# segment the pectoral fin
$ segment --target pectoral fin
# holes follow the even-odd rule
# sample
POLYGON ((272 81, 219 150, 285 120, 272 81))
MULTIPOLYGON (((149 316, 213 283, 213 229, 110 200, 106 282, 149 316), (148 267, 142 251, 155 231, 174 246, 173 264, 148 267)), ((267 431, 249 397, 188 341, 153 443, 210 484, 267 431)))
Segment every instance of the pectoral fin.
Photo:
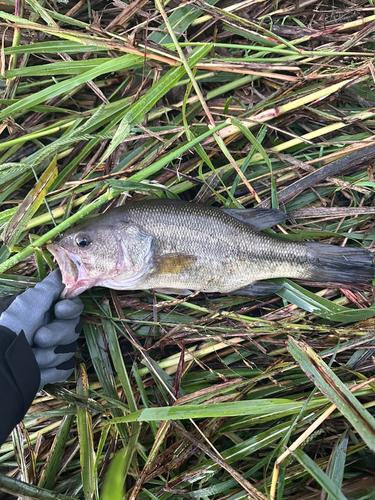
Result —
POLYGON ((192 264, 196 261, 196 257, 189 255, 175 253, 171 254, 166 254, 160 257, 157 261, 157 270, 158 274, 177 274, 184 271, 192 264))
POLYGON ((259 280, 261 281, 256 281, 246 286, 236 290, 229 293, 232 295, 255 296, 267 295, 275 293, 281 290, 282 286, 277 285, 269 281, 265 281, 259 280))
POLYGON ((287 219, 287 215, 283 212, 279 210, 271 209, 256 208, 252 209, 232 209, 224 208, 223 211, 229 215, 239 220, 244 223, 252 226, 260 230, 268 228, 283 222, 287 219))

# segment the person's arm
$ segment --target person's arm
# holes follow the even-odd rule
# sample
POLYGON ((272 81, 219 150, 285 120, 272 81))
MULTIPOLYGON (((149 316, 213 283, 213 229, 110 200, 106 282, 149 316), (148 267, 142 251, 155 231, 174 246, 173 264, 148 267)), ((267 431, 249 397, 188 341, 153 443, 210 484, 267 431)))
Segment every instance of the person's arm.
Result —
POLYGON ((6 297, 0 300, 0 446, 4 441, 16 424, 20 422, 29 408, 35 395, 45 384, 65 381, 73 371, 75 363, 73 356, 76 350, 76 341, 81 330, 80 316, 83 306, 79 298, 57 301, 63 287, 60 272, 56 271, 34 287, 15 297, 6 297))
POLYGON ((31 347, 23 333, 17 336, 14 332, 5 327, 0 326, 0 433, 0 444, 4 442, 16 424, 20 422, 30 406, 40 384, 40 371, 31 347))

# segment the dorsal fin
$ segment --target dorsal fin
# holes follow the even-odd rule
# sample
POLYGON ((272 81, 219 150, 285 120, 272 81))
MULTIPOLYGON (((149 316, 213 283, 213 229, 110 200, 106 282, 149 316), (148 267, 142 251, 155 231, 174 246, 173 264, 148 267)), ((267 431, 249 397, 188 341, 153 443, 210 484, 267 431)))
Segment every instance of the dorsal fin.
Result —
POLYGON ((287 215, 283 212, 279 210, 273 209, 256 208, 250 209, 235 209, 223 208, 222 210, 229 215, 239 220, 244 223, 252 226, 260 230, 268 228, 283 222, 287 219, 287 215))

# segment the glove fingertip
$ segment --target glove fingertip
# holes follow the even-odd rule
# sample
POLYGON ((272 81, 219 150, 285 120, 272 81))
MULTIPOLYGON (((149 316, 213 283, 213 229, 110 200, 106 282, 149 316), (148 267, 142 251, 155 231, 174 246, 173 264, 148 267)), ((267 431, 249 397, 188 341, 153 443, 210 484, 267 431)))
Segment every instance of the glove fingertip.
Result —
POLYGON ((42 326, 36 333, 34 337, 34 342, 38 347, 42 348, 46 348, 54 346, 56 343, 54 336, 50 330, 47 326, 42 326))
POLYGON ((55 304, 54 311, 56 319, 72 319, 76 318, 80 316, 83 310, 83 305, 81 301, 75 301, 75 299, 64 299, 59 301, 55 304))

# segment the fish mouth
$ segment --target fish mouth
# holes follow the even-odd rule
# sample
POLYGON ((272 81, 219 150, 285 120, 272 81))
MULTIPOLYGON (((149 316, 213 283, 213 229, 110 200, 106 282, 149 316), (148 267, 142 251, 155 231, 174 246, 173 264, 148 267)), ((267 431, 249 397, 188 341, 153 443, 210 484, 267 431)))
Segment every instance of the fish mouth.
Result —
POLYGON ((83 265, 78 256, 56 244, 49 244, 47 247, 48 251, 53 255, 62 273, 62 281, 65 287, 60 296, 61 299, 70 299, 77 296, 87 289, 90 288, 96 284, 97 280, 89 277, 88 269, 83 265))

